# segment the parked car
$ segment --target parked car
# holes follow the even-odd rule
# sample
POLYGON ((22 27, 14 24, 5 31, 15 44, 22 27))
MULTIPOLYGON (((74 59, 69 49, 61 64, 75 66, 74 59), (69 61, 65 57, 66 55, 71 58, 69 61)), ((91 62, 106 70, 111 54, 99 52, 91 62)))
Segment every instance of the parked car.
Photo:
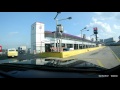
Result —
POLYGON ((63 51, 69 51, 69 48, 64 48, 63 51))

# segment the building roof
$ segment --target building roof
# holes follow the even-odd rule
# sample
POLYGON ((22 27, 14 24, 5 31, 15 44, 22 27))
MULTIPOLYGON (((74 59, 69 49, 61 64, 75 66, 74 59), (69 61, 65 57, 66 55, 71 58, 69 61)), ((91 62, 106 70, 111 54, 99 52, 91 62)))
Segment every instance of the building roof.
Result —
MULTIPOLYGON (((81 40, 89 42, 93 42, 91 41, 86 39, 76 36, 70 34, 64 33, 62 35, 63 38, 73 39, 77 40, 81 40)), ((48 37, 53 37, 54 39, 54 36, 52 32, 50 31, 45 31, 45 36, 48 37)))
POLYGON ((35 22, 31 25, 38 24, 45 24, 41 22, 36 22, 38 21, 35 22))

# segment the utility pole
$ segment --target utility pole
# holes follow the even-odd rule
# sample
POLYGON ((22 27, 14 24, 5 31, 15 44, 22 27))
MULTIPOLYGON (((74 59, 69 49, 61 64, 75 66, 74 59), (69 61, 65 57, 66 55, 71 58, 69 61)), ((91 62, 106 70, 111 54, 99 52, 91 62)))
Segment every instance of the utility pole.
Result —
MULTIPOLYGON (((58 21, 60 21, 64 20, 69 19, 69 20, 73 18, 71 17, 70 17, 63 19, 59 19, 61 20, 56 19, 58 15, 59 14, 61 13, 59 12, 57 12, 57 14, 54 19, 55 20, 56 20, 56 32, 57 36, 56 34, 57 40, 57 42, 59 42, 59 51, 58 52, 62 51, 60 50, 61 48, 62 39, 63 27, 61 24, 58 24, 58 21), (59 38, 59 39, 58 40, 58 38, 59 38)), ((57 44, 57 51, 58 49, 58 43, 57 44)))

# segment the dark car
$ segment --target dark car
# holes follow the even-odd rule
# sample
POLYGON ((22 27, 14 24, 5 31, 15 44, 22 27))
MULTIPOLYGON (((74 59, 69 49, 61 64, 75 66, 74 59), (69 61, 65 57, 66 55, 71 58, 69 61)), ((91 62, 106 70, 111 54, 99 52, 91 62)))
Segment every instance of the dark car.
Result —
POLYGON ((69 51, 69 48, 64 48, 63 51, 69 51))
POLYGON ((25 54, 25 51, 24 50, 20 50, 19 53, 20 54, 25 54))

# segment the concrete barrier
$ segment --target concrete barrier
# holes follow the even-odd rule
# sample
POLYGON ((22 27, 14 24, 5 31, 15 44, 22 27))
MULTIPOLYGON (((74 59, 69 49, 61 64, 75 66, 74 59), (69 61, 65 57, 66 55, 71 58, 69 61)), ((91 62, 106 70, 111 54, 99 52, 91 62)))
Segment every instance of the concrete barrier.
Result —
POLYGON ((69 51, 65 52, 62 52, 62 58, 65 58, 73 56, 80 54, 86 53, 92 51, 97 50, 105 47, 103 46, 104 47, 100 47, 90 48, 78 50, 69 51))
POLYGON ((58 52, 48 52, 42 53, 41 52, 40 57, 46 58, 44 57, 53 57, 62 58, 66 58, 80 54, 85 53, 96 50, 106 47, 104 46, 100 46, 102 47, 97 47, 84 49, 74 50, 70 51, 58 52))

